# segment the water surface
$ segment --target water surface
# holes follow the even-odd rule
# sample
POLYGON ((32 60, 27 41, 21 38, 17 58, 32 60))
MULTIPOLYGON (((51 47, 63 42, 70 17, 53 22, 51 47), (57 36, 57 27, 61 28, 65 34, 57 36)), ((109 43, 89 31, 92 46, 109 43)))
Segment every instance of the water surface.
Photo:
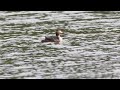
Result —
POLYGON ((120 77, 120 11, 18 11, 14 12, 6 11, 0 11, 0 79, 100 79, 98 78, 105 79, 107 78, 112 79, 119 79, 120 77), (62 35, 63 39, 63 45, 57 45, 46 43, 41 43, 42 38, 47 35, 54 35, 56 28, 60 28, 64 29, 64 34, 62 35))

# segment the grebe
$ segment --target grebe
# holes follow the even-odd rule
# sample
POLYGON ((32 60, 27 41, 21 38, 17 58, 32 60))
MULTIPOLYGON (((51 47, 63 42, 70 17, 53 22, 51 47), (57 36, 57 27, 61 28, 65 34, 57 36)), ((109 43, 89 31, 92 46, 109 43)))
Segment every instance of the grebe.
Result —
POLYGON ((55 44, 59 44, 62 43, 62 37, 59 35, 63 33, 61 30, 56 30, 56 36, 45 36, 45 39, 41 41, 42 43, 47 42, 55 42, 55 44))

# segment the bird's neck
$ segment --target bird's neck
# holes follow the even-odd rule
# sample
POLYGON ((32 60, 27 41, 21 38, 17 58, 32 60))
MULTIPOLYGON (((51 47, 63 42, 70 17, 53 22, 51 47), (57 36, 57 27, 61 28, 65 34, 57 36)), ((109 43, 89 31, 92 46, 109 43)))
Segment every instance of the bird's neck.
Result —
POLYGON ((60 37, 60 35, 55 35, 58 37, 60 37))

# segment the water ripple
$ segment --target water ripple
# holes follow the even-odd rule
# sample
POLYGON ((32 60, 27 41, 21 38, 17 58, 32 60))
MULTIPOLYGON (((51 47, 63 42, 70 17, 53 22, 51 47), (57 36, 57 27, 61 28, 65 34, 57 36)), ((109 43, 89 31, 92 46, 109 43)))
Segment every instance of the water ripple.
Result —
POLYGON ((101 79, 108 78, 112 79, 115 78, 120 78, 119 72, 120 66, 120 37, 119 33, 120 33, 119 23, 120 11, 20 11, 16 12, 4 11, 0 11, 0 79, 53 79, 57 78, 64 79, 80 79, 103 78, 101 79), (64 28, 64 35, 62 35, 63 39, 63 45, 56 45, 52 43, 40 43, 44 36, 49 35, 54 35, 54 33, 57 28, 64 28))

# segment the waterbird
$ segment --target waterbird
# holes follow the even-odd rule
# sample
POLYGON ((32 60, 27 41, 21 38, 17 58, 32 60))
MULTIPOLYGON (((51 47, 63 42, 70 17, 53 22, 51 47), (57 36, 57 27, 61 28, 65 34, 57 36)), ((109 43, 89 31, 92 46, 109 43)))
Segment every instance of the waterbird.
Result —
POLYGON ((60 30, 56 30, 56 36, 45 36, 45 39, 41 41, 42 43, 49 42, 55 42, 53 43, 58 44, 62 43, 62 37, 59 35, 64 33, 60 30))

